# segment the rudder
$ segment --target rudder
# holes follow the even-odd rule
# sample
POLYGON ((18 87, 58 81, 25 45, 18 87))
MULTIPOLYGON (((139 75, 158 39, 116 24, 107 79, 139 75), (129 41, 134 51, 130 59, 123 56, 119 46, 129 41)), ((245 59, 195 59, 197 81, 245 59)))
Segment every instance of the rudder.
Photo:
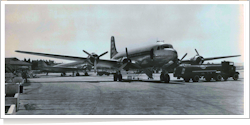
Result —
POLYGON ((115 39, 113 35, 111 38, 111 47, 110 54, 110 58, 112 58, 118 53, 116 49, 115 43, 115 39))

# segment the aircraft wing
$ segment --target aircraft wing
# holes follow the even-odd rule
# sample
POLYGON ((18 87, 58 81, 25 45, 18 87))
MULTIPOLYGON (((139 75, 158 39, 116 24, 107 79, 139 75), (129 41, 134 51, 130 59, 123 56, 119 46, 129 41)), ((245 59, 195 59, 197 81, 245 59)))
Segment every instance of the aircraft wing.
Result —
MULTIPOLYGON (((204 61, 212 60, 219 59, 228 58, 242 56, 240 55, 235 55, 231 56, 227 56, 215 57, 204 58, 204 61)), ((182 63, 187 63, 191 62, 191 60, 182 60, 182 63)))
POLYGON ((75 61, 77 62, 67 63, 59 64, 52 67, 71 67, 79 65, 85 63, 85 61, 75 61))
POLYGON ((35 55, 49 57, 60 59, 70 60, 77 61, 83 61, 87 59, 88 58, 80 57, 71 56, 63 55, 52 54, 42 53, 34 52, 22 51, 16 50, 15 52, 27 54, 35 55))
MULTIPOLYGON (((24 51, 16 50, 15 52, 21 53, 34 55, 41 56, 49 57, 53 58, 62 59, 76 61, 76 62, 71 63, 67 64, 61 64, 61 67, 63 65, 63 66, 68 65, 73 65, 83 63, 84 63, 86 62, 84 61, 89 62, 85 60, 88 58, 80 57, 73 56, 63 55, 52 54, 44 53, 32 52, 24 51)), ((99 59, 97 66, 102 67, 111 67, 116 68, 114 67, 118 67, 120 66, 116 63, 119 61, 113 60, 109 60, 99 59)), ((60 67, 60 65, 58 66, 55 67, 60 67)))
POLYGON ((237 57, 242 55, 234 55, 232 56, 228 56, 216 57, 204 58, 204 61, 211 60, 219 59, 226 58, 237 57))

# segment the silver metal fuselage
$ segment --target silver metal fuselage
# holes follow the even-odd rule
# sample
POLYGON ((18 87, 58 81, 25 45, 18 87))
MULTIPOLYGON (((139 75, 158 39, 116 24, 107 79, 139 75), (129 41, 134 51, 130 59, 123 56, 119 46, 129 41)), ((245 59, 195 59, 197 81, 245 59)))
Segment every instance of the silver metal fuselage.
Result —
MULTIPOLYGON (((178 55, 176 50, 172 48, 169 48, 159 49, 159 47, 168 45, 172 46, 171 44, 159 43, 154 44, 156 45, 152 45, 131 50, 128 49, 128 54, 129 58, 133 61, 135 61, 135 63, 143 68, 157 67, 161 68, 165 63, 166 65, 169 61, 173 61, 178 60, 178 55), (151 56, 151 51, 153 51, 153 60, 151 56)), ((111 59, 121 59, 127 56, 125 52, 118 53, 111 59)))

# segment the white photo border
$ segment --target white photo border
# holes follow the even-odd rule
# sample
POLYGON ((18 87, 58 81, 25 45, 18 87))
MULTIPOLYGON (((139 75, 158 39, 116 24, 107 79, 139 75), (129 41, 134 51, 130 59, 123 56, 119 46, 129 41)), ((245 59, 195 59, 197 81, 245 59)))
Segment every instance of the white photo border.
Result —
POLYGON ((1 84, 1 118, 158 118, 181 119, 198 119, 203 118, 201 119, 207 118, 212 119, 210 118, 216 119, 221 118, 225 119, 240 118, 249 118, 249 1, 1 1, 1 70, 1 84), (4 111, 5 109, 5 98, 4 96, 5 88, 3 83, 5 83, 4 79, 5 77, 5 41, 5 5, 9 5, 10 4, 243 4, 244 6, 244 56, 245 54, 244 61, 244 97, 244 115, 5 115, 4 111))

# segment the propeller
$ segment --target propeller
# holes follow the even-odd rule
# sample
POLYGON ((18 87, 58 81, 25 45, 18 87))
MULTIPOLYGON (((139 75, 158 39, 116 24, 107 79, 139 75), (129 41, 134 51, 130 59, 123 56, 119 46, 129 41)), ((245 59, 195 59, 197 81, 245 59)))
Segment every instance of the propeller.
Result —
POLYGON ((103 53, 98 56, 97 54, 93 53, 91 54, 84 50, 82 51, 87 54, 89 57, 90 62, 92 62, 94 66, 94 72, 96 72, 97 68, 97 64, 100 57, 108 53, 108 51, 107 51, 103 53))
POLYGON ((178 62, 180 64, 181 64, 183 59, 187 56, 187 52, 178 62))
POLYGON ((197 50, 195 49, 196 52, 198 56, 200 56, 197 50))
POLYGON ((126 46, 125 52, 126 50, 126 59, 123 60, 122 61, 124 64, 119 68, 120 70, 127 66, 127 64, 128 66, 130 62, 131 64, 131 59, 130 61, 128 51, 126 46), (125 61, 126 60, 126 63, 125 61))
POLYGON ((195 50, 197 54, 196 56, 198 56, 195 61, 197 62, 195 63, 202 64, 204 62, 204 58, 203 57, 199 55, 198 51, 195 49, 195 50))
POLYGON ((187 56, 187 52, 181 59, 180 61, 181 61, 187 56))

